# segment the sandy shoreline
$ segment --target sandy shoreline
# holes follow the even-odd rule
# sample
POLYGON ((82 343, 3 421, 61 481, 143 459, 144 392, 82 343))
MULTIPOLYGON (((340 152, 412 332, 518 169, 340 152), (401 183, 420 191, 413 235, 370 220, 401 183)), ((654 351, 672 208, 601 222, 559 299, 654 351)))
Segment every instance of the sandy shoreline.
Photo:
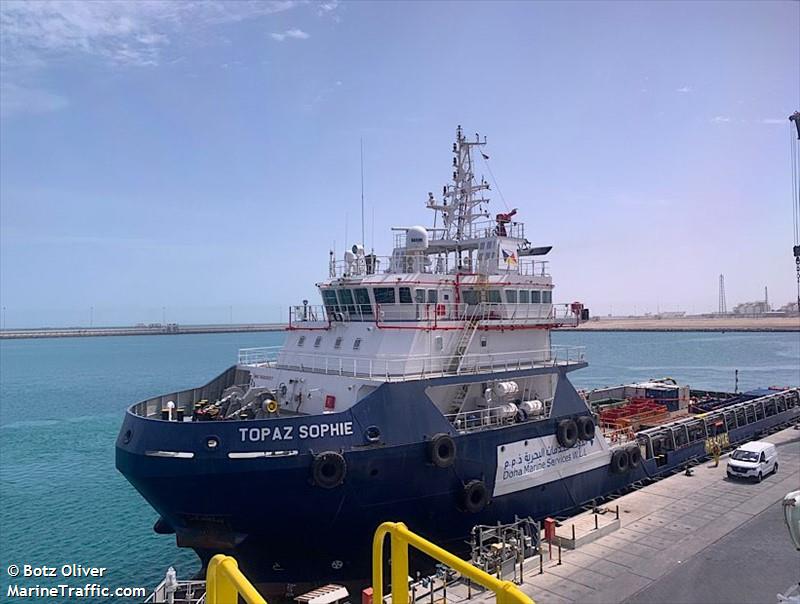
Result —
POLYGON ((800 317, 699 317, 665 318, 660 319, 652 317, 632 318, 596 318, 573 328, 560 328, 564 330, 599 331, 753 331, 800 332, 800 317))

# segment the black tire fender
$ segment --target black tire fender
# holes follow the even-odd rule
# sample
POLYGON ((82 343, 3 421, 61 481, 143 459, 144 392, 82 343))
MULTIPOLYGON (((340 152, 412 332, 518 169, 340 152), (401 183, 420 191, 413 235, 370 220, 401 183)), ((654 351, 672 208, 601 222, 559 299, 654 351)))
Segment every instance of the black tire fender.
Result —
POLYGON ((564 419, 559 422, 557 426, 556 437, 559 444, 560 445, 565 448, 570 448, 574 446, 578 439, 578 427, 574 419, 564 419))
POLYGON ((617 449, 612 454, 610 465, 611 472, 615 474, 621 474, 626 472, 629 470, 630 462, 628 452, 626 449, 617 449))
POLYGON ((642 459, 641 448, 637 445, 633 445, 627 448, 628 455, 629 467, 632 470, 637 468, 641 465, 642 459))
POLYGON ((582 416, 577 419, 578 438, 583 441, 589 441, 595 439, 595 424, 594 419, 590 416, 582 416))
POLYGON ((481 512, 489 502, 490 497, 489 492, 484 482, 480 480, 471 480, 465 484, 462 493, 462 506, 465 511, 473 514, 481 512))
POLYGON ((456 445, 454 439, 449 435, 444 433, 440 433, 433 436, 428 444, 428 457, 431 463, 440 468, 446 468, 451 466, 455 462, 456 456, 456 445))
POLYGON ((347 465, 343 456, 339 453, 331 451, 327 451, 319 454, 314 457, 312 464, 312 480, 315 485, 327 489, 331 489, 339 486, 344 482, 347 472, 347 465))

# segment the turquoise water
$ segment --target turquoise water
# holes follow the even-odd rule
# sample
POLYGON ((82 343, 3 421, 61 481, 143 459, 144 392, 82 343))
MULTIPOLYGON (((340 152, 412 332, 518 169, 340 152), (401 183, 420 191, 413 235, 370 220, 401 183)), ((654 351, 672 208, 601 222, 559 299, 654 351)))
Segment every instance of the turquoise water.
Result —
MULTIPOLYGON (((71 562, 109 568, 106 586, 155 586, 168 565, 176 566, 180 578, 189 576, 198 568, 193 553, 176 549, 173 536, 157 536, 150 530, 157 516, 114 469, 114 443, 126 405, 153 395, 201 384, 234 362, 239 348, 281 344, 283 333, 263 333, 0 341, 0 590, 4 598, 9 581, 4 570, 11 563, 56 566, 71 562)), ((553 335, 553 344, 586 346, 590 367, 571 374, 576 387, 591 387, 667 375, 698 388, 733 389, 734 369, 739 369, 740 389, 777 384, 800 384, 800 334, 627 333, 562 332, 553 335)), ((19 580, 18 584, 50 584, 51 580, 19 580)))

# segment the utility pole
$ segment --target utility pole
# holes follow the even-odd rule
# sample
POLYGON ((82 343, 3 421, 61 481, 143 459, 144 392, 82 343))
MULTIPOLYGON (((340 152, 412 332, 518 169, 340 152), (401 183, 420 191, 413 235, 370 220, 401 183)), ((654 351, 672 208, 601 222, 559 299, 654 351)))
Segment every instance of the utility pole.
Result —
POLYGON ((790 127, 790 156, 792 175, 792 194, 793 216, 793 234, 794 238, 793 253, 795 260, 797 280, 797 297, 798 311, 800 311, 800 111, 796 111, 788 118, 794 125, 797 132, 796 140, 790 127))

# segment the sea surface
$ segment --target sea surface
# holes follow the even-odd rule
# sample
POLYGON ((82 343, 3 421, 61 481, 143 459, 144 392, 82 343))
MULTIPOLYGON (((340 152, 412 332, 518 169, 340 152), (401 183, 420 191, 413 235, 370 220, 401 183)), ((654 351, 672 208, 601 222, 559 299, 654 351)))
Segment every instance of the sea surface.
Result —
MULTIPOLYGON (((114 468, 114 444, 126 405, 160 393, 202 384, 235 362, 238 348, 276 345, 283 342, 283 333, 234 334, 79 338, 0 341, 0 600, 5 598, 9 580, 5 570, 9 564, 59 566, 68 563, 108 567, 103 586, 155 586, 170 564, 176 568, 179 578, 188 578, 200 567, 193 553, 176 548, 173 536, 156 536, 151 529, 157 516, 114 468)), ((800 384, 800 333, 663 333, 561 332, 553 334, 553 344, 585 347, 590 367, 570 374, 576 387, 585 388, 668 376, 697 388, 732 390, 737 368, 740 391, 763 386, 800 384)), ((53 579, 18 579, 18 585, 53 584, 53 579)))

